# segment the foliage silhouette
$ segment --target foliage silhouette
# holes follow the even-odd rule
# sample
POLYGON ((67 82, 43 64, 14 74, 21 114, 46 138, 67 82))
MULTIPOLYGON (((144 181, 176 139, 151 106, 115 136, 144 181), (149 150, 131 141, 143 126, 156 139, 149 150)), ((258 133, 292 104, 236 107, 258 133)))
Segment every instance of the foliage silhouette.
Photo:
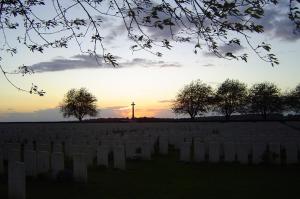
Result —
POLYGON ((286 107, 285 107, 287 111, 292 111, 299 114, 300 112, 300 84, 298 84, 290 93, 289 92, 285 98, 285 102, 284 102, 286 107))
POLYGON ((94 96, 85 89, 86 88, 82 88, 78 90, 74 89, 69 90, 65 96, 63 101, 61 105, 60 106, 60 110, 63 114, 64 117, 69 117, 73 116, 79 120, 81 122, 84 117, 88 115, 91 116, 95 116, 97 115, 96 104, 97 100, 95 96, 94 96))
MULTIPOLYGON (((258 43, 249 36, 254 33, 259 34, 264 33, 264 28, 260 22, 264 17, 265 10, 278 4, 278 0, 226 0, 222 1, 214 0, 209 1, 205 0, 158 1, 144 0, 108 0, 54 0, 50 1, 40 0, 1 0, 0 5, 0 30, 2 44, 1 52, 13 55, 18 53, 18 47, 13 46, 13 41, 19 41, 20 45, 24 45, 32 52, 43 53, 46 48, 67 48, 69 43, 74 41, 78 46, 81 52, 95 56, 96 60, 106 62, 114 66, 118 66, 117 57, 109 52, 104 46, 103 22, 109 19, 121 19, 128 36, 135 44, 130 47, 131 51, 145 50, 158 56, 162 56, 161 52, 157 51, 156 47, 172 49, 172 42, 188 42, 193 44, 194 54, 205 47, 215 55, 227 59, 238 59, 247 61, 247 54, 238 55, 233 52, 229 51, 224 54, 220 51, 220 46, 246 45, 256 53, 259 58, 273 65, 279 63, 275 55, 270 52, 271 46, 264 42, 258 43), (151 35, 150 31, 164 31, 164 38, 158 38, 151 35), (90 38, 93 47, 85 49, 86 38, 90 38), (44 11, 54 10, 53 16, 44 15, 44 11), (7 36, 13 31, 16 37, 7 36)), ((287 5, 287 15, 294 24, 294 28, 298 31, 300 27, 299 0, 288 0, 287 5)), ((42 96, 46 93, 35 85, 29 90, 21 88, 9 79, 10 74, 0 62, 0 68, 5 77, 15 88, 42 96)), ((12 72, 14 74, 31 74, 28 66, 22 66, 26 70, 12 72)))
POLYGON ((242 112, 247 102, 247 88, 246 84, 239 82, 241 81, 235 80, 227 79, 219 86, 216 93, 215 102, 215 106, 218 111, 225 115, 226 120, 229 120, 232 113, 242 112))
POLYGON ((202 113, 206 113, 207 112, 211 109, 211 105, 213 97, 213 93, 212 88, 208 85, 204 83, 203 83, 199 80, 195 81, 194 81, 187 85, 177 94, 176 98, 173 103, 172 108, 173 112, 179 114, 189 114, 189 115, 193 120, 194 118, 202 113))
POLYGON ((252 112, 261 114, 262 116, 265 120, 267 119, 267 115, 273 113, 278 113, 282 111, 283 109, 283 103, 282 96, 279 89, 275 84, 269 82, 265 82, 263 83, 258 83, 253 85, 250 89, 249 93, 250 111, 252 112))

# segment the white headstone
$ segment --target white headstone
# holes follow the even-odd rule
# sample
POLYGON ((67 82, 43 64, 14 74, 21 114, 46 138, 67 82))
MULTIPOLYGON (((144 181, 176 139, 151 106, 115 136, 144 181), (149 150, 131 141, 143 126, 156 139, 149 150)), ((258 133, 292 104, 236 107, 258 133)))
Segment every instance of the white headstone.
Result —
POLYGON ((50 144, 40 143, 41 144, 37 144, 37 151, 41 151, 50 152, 51 150, 51 145, 50 144))
POLYGON ((32 150, 24 150, 24 162, 25 166, 26 176, 31 176, 35 177, 37 174, 37 152, 32 150))
POLYGON ((63 145, 60 143, 54 143, 53 146, 53 153, 59 153, 63 152, 63 145))
POLYGON ((125 170, 126 166, 125 150, 123 145, 119 145, 121 146, 115 146, 113 151, 114 159, 114 168, 121 169, 121 170, 125 170))
POLYGON ((66 140, 65 145, 65 155, 68 157, 72 157, 73 152, 72 151, 72 141, 70 140, 66 140))
POLYGON ((134 141, 127 141, 125 145, 126 149, 126 158, 135 158, 136 154, 136 149, 137 143, 134 141))
POLYGON ((145 160, 151 160, 151 150, 152 152, 151 146, 151 142, 144 142, 142 146, 142 158, 145 160))
POLYGON ((205 161, 205 144, 202 142, 197 141, 195 142, 194 143, 194 161, 199 162, 205 161))
POLYGON ((81 144, 77 145, 74 145, 73 143, 72 148, 72 152, 73 154, 72 155, 80 153, 85 153, 86 151, 86 147, 81 144))
POLYGON ((86 152, 85 150, 85 152, 87 156, 86 159, 87 157, 87 162, 88 166, 94 165, 93 164, 94 159, 95 155, 95 152, 93 147, 89 145, 85 147, 86 152))
POLYGON ((58 173, 59 173, 59 172, 64 170, 64 154, 60 152, 54 152, 56 153, 52 153, 51 158, 51 168, 53 177, 56 178, 58 173))
POLYGON ((271 155, 271 159, 272 163, 279 164, 281 159, 280 158, 280 143, 274 142, 270 143, 269 144, 269 148, 271 155))
POLYGON ((13 163, 13 164, 17 161, 21 161, 21 151, 18 149, 10 149, 8 152, 8 164, 13 163))
POLYGON ((8 172, 8 193, 9 199, 25 199, 26 197, 26 184, 25 171, 25 167, 24 163, 20 162, 14 162, 9 165, 8 172))
POLYGON ((248 155, 249 157, 249 147, 250 143, 246 142, 240 142, 236 144, 237 148, 237 160, 242 164, 248 164, 249 162, 248 155))
POLYGON ((45 173, 49 172, 50 168, 49 169, 50 165, 50 156, 49 152, 45 151, 38 151, 37 154, 37 172, 38 174, 45 173))
POLYGON ((209 141, 209 161, 213 163, 215 163, 219 162, 220 158, 220 145, 219 143, 215 141, 211 141, 210 143, 209 141))
POLYGON ((262 162, 263 160, 263 156, 266 151, 266 144, 261 142, 255 142, 254 144, 253 142, 252 158, 253 165, 254 164, 258 164, 262 162))
POLYGON ((76 182, 80 182, 85 183, 87 182, 87 170, 86 155, 83 153, 76 153, 78 154, 73 154, 73 173, 74 179, 76 182))
POLYGON ((32 142, 28 142, 28 143, 24 145, 24 150, 34 150, 34 146, 32 142))
POLYGON ((108 161, 109 147, 103 146, 99 146, 97 149, 97 164, 98 166, 102 165, 103 166, 108 167, 108 161))
POLYGON ((235 146, 234 142, 230 141, 225 141, 224 144, 224 157, 225 162, 234 162, 235 160, 235 146))
POLYGON ((183 142, 180 147, 180 161, 189 162, 190 162, 191 158, 190 156, 191 148, 191 142, 183 142))
POLYGON ((286 152, 286 163, 289 164, 298 163, 298 151, 297 144, 294 142, 285 142, 284 144, 286 152))
POLYGON ((159 139, 159 150, 160 154, 165 155, 169 154, 168 153, 168 137, 166 136, 160 136, 159 139))

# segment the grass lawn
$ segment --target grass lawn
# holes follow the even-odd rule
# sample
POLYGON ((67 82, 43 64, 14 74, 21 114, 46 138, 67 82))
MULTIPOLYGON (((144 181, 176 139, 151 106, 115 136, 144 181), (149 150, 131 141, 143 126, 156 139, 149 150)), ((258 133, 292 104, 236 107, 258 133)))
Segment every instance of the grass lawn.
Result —
MULTIPOLYGON (((58 199, 62 198, 67 199, 92 199, 96 198, 111 199, 184 199, 203 198, 207 199, 214 198, 246 199, 269 198, 296 198, 300 197, 300 166, 244 166, 237 164, 210 164, 206 163, 196 164, 186 164, 177 161, 177 153, 174 152, 167 156, 156 156, 150 161, 127 161, 127 171, 121 171, 112 169, 92 168, 88 169, 88 183, 84 184, 65 182, 52 182, 48 180, 27 180, 27 199, 58 199)), ((7 198, 7 186, 3 177, 0 183, 0 199, 7 198)))

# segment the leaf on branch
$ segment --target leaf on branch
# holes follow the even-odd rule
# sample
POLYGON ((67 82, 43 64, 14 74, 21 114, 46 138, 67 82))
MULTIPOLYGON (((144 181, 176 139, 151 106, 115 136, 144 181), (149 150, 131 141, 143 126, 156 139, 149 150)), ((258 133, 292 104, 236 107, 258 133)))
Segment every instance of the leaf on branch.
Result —
POLYGON ((170 44, 171 43, 167 40, 165 39, 161 42, 163 43, 163 47, 165 47, 170 50, 172 47, 170 44))
POLYGON ((108 53, 104 55, 104 61, 107 63, 111 64, 115 67, 118 66, 117 60, 116 59, 112 54, 108 53))
POLYGON ((250 7, 248 8, 247 8, 244 12, 251 15, 252 17, 257 18, 261 18, 263 16, 264 12, 263 8, 259 7, 250 7))
POLYGON ((230 57, 235 59, 239 59, 234 55, 232 54, 234 53, 228 52, 224 55, 227 57, 230 57))
POLYGON ((29 45, 28 47, 32 52, 36 51, 40 51, 38 52, 43 53, 43 49, 44 50, 42 46, 33 45, 29 45))
POLYGON ((29 92, 31 94, 36 94, 40 96, 43 96, 47 93, 45 91, 41 90, 39 90, 37 86, 33 84, 32 84, 31 88, 29 92))
POLYGON ((262 42, 262 45, 257 46, 260 48, 264 48, 263 49, 269 52, 271 49, 271 48, 270 44, 265 44, 267 43, 262 42))
POLYGON ((163 22, 164 25, 174 26, 175 25, 171 20, 171 18, 167 18, 169 19, 164 19, 163 22))
POLYGON ((34 74, 34 73, 33 69, 28 66, 23 65, 23 66, 18 67, 18 69, 17 73, 21 73, 24 77, 25 74, 30 74, 28 75, 34 74))
POLYGON ((78 18, 74 20, 70 23, 72 24, 72 23, 78 26, 85 26, 86 24, 85 20, 83 19, 78 19, 78 18))
POLYGON ((103 37, 102 37, 98 34, 96 34, 91 37, 92 41, 96 41, 97 40, 102 41, 103 37))
POLYGON ((244 54, 241 56, 240 57, 243 61, 247 62, 247 59, 248 55, 246 54, 244 54))
POLYGON ((235 44, 240 45, 240 40, 236 38, 235 38, 231 40, 230 39, 229 44, 235 44))
POLYGON ((159 57, 162 57, 163 54, 159 52, 158 52, 155 54, 159 57))

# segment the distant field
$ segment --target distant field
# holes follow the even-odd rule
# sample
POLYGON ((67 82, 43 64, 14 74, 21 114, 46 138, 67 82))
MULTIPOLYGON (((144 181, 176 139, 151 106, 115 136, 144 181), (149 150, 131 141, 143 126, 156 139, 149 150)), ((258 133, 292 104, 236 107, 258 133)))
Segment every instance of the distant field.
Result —
MULTIPOLYGON (((234 198, 238 199, 269 198, 297 198, 300 194, 300 167, 296 165, 287 167, 273 166, 242 166, 238 164, 210 164, 206 163, 198 164, 187 164, 178 162, 177 151, 172 151, 170 155, 166 156, 155 156, 153 160, 149 161, 127 161, 127 171, 121 171, 112 169, 94 168, 89 168, 88 179, 88 184, 80 184, 69 182, 52 182, 48 180, 27 180, 27 199, 63 199, 67 198, 76 199, 92 199, 96 198, 115 199, 165 199, 170 198, 174 199, 203 198, 207 199, 214 198, 234 198)), ((7 198, 7 187, 2 178, 0 186, 0 198, 7 198)))

